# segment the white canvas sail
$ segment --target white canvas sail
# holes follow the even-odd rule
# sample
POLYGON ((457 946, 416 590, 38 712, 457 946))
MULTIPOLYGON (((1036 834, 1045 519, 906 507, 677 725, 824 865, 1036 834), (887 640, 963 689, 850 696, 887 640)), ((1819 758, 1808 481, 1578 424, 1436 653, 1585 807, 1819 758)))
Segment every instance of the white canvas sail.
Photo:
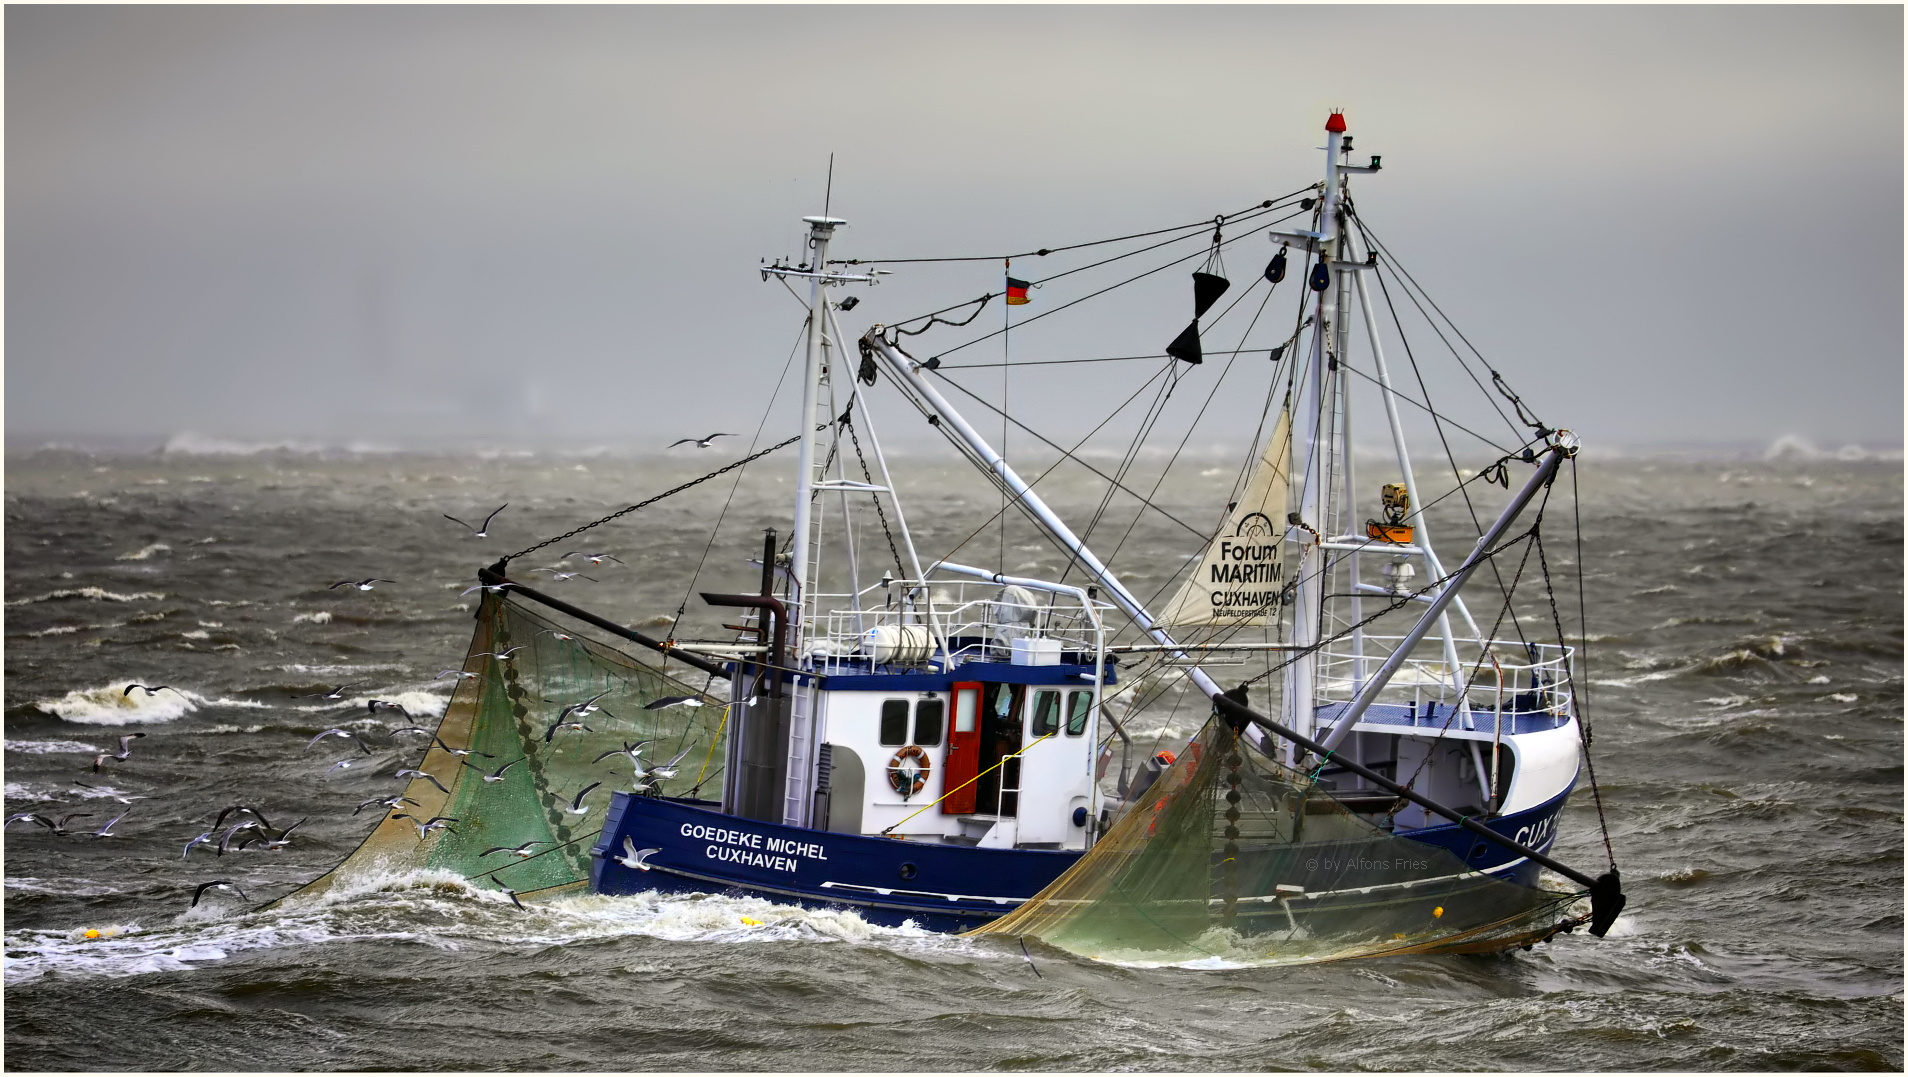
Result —
POLYGON ((1158 621, 1166 626, 1260 626, 1279 613, 1285 574, 1281 558, 1290 478, 1291 444, 1289 414, 1282 408, 1273 433, 1240 498, 1234 505, 1203 557, 1158 621))

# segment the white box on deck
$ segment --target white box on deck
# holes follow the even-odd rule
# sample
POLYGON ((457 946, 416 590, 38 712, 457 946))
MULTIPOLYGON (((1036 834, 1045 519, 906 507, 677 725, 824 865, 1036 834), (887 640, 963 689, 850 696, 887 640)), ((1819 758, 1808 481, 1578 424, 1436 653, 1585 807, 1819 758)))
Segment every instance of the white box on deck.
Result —
POLYGON ((1022 637, 1011 640, 1011 661, 1013 665, 1034 666, 1051 666, 1061 664, 1062 651, 1060 641, 1056 639, 1022 637))

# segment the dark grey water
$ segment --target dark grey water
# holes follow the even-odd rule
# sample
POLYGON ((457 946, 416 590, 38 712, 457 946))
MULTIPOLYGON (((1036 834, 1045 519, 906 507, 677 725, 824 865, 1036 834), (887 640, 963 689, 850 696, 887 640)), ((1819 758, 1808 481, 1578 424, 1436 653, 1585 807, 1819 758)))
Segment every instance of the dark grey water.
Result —
MULTIPOLYGON (((10 1069, 473 1069, 872 1070, 1061 1069, 1899 1069, 1903 1066, 1902 473, 1898 461, 1692 462, 1586 459, 1584 488, 1597 770, 1632 905, 1608 939, 1567 936, 1536 950, 1486 958, 1404 958, 1281 970, 1130 970, 1007 945, 870 927, 853 917, 728 898, 565 899, 524 912, 444 878, 392 879, 288 912, 259 912, 226 897, 187 910, 197 883, 228 877, 258 900, 280 896, 345 856, 373 823, 351 806, 393 788, 391 758, 326 776, 351 749, 305 743, 376 695, 428 718, 449 691, 431 676, 463 654, 473 600, 459 597, 480 562, 672 484, 714 457, 662 462, 595 456, 140 456, 41 451, 6 460, 6 810, 90 811, 94 827, 138 798, 112 838, 62 837, 17 824, 5 835, 6 1063, 10 1069), (289 849, 181 859, 181 847, 236 797, 285 821, 310 816, 289 849), (475 518, 508 500, 491 540, 464 539, 439 513, 475 518), (130 731, 146 732, 128 760, 91 775, 91 755, 130 731), (180 686, 185 695, 120 697, 128 679, 180 686), (391 577, 370 593, 324 590, 336 579, 391 577), (361 680, 338 704, 295 696, 361 680)), ((634 623, 675 613, 728 488, 720 483, 661 505, 600 541, 630 565, 551 588, 634 623)), ((786 466, 743 483, 702 585, 745 588, 758 526, 785 526, 786 466)), ((923 545, 942 549, 973 530, 973 499, 935 490, 939 464, 903 484, 923 545)), ((1170 530, 1140 528, 1122 557, 1148 592, 1191 550, 1170 530)), ((1573 800, 1557 855, 1595 867, 1603 854, 1587 795, 1573 800)), ((1052 569, 1051 557, 1009 536, 1009 569, 1052 569)), ((1202 475, 1169 486, 1187 507, 1210 502, 1202 475)))

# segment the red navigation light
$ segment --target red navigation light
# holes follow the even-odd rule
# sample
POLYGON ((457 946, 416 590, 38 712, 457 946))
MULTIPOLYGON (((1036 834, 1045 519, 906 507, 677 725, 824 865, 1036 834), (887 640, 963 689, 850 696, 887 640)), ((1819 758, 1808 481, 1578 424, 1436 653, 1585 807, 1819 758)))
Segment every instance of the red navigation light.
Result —
POLYGON ((1331 113, 1325 128, 1329 132, 1343 133, 1347 128, 1342 112, 1335 110, 1331 113))

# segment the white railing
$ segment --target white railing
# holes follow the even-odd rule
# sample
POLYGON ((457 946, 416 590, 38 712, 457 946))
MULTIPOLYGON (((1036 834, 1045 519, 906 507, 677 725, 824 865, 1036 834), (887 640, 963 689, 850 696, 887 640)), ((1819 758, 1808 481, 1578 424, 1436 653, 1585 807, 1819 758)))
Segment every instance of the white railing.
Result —
POLYGON ((883 669, 946 669, 970 662, 1010 662, 1015 638, 1055 640, 1063 652, 1074 652, 1089 664, 1102 643, 1098 614, 1113 608, 1104 602, 1088 604, 1071 595, 971 580, 896 580, 867 588, 858 595, 816 594, 801 647, 805 664, 817 672, 838 674, 855 670, 867 671, 874 662, 877 641, 885 635, 891 644, 883 669))
MULTIPOLYGON (((1454 640, 1460 666, 1453 671, 1440 648, 1424 647, 1426 658, 1406 658, 1361 721, 1383 724, 1430 724, 1466 730, 1513 730, 1542 715, 1559 722, 1572 714, 1570 671, 1576 649, 1552 644, 1527 645, 1519 641, 1495 641, 1487 648, 1477 639, 1454 640)), ((1329 648, 1319 653, 1318 698, 1321 712, 1337 709, 1355 698, 1368 676, 1378 669, 1403 636, 1364 636, 1365 654, 1329 648)))

